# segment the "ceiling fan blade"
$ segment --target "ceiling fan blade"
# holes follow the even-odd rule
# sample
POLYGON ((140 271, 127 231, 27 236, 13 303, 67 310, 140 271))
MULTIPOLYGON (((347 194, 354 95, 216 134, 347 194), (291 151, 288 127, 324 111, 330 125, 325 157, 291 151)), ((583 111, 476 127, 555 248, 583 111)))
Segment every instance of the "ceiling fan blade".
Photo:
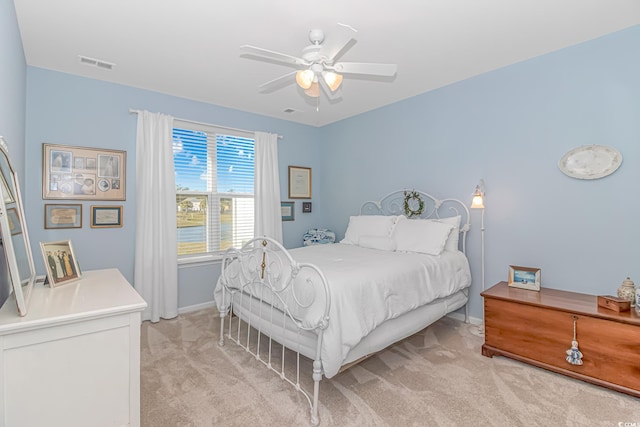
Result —
POLYGON ((240 46, 240 50, 244 53, 269 59, 276 61, 294 65, 297 66, 306 66, 310 65, 308 62, 301 58, 296 57, 278 52, 265 49, 253 46, 247 45, 240 46))
POLYGON ((366 63, 342 62, 341 63, 337 63, 331 68, 336 72, 343 74, 357 74, 379 76, 391 77, 395 75, 397 71, 397 64, 366 63))
POLYGON ((339 25, 328 34, 327 34, 320 50, 320 56, 326 57, 329 63, 333 62, 338 55, 347 47, 353 39, 353 34, 357 31, 349 26, 343 25, 339 25))
POLYGON ((266 82, 258 86, 258 90, 261 92, 270 92, 281 88, 285 86, 294 82, 296 79, 291 77, 298 71, 295 71, 288 73, 272 80, 266 82))

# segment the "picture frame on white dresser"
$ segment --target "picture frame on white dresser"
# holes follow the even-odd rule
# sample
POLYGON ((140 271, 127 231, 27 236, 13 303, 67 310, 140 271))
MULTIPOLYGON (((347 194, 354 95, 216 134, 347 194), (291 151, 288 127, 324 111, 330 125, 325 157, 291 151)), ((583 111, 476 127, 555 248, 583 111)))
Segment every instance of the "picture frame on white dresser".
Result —
POLYGON ((48 280, 50 286, 55 287, 60 285, 74 282, 81 278, 81 272, 70 240, 40 243, 48 280))

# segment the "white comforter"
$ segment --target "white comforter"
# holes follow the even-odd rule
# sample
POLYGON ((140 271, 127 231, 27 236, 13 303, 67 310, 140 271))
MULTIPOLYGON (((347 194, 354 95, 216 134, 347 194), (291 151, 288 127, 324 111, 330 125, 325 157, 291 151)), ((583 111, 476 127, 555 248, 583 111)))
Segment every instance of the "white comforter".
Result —
MULTIPOLYGON (((331 303, 328 326, 324 333, 321 357, 325 376, 330 378, 338 372, 351 349, 380 324, 440 298, 448 296, 471 285, 471 277, 467 259, 462 252, 444 252, 438 256, 413 253, 391 252, 344 244, 326 244, 293 249, 289 252, 296 261, 312 263, 322 270, 329 285, 331 296, 331 303)), ((217 285, 215 294, 216 300, 220 305, 221 285, 217 285)))

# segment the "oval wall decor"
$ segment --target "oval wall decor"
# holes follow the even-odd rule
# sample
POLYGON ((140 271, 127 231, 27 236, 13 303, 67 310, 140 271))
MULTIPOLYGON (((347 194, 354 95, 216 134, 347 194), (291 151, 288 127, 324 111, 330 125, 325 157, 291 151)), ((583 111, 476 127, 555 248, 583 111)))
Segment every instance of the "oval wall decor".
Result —
POLYGON ((570 177, 578 179, 595 179, 602 178, 611 174, 616 171, 622 162, 622 156, 618 150, 611 147, 600 145, 589 145, 575 148, 567 152, 559 161, 558 166, 563 173, 570 177))

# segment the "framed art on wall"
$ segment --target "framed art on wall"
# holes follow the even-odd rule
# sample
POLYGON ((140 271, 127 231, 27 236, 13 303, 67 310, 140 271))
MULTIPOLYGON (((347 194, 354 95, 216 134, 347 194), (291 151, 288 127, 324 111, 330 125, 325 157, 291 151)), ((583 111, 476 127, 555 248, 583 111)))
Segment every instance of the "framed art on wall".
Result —
POLYGON ((82 228, 82 204, 45 204, 44 227, 46 229, 80 228, 82 228))
POLYGON ((288 166, 289 174, 289 198, 307 199, 311 199, 312 193, 312 183, 311 168, 308 167, 288 166))
POLYGON ((58 241, 45 243, 41 242, 40 244, 47 273, 48 280, 51 287, 72 282, 81 279, 81 273, 74 253, 72 247, 71 241, 58 241))
POLYGON ((294 210, 295 202, 281 202, 281 209, 282 221, 294 221, 295 219, 295 215, 294 210))
POLYGON ((122 227, 123 223, 122 216, 123 206, 91 206, 91 220, 90 224, 91 228, 117 228, 122 227))
POLYGON ((125 200, 126 196, 126 155, 126 151, 48 144, 43 144, 43 199, 72 199, 95 200, 125 200))

